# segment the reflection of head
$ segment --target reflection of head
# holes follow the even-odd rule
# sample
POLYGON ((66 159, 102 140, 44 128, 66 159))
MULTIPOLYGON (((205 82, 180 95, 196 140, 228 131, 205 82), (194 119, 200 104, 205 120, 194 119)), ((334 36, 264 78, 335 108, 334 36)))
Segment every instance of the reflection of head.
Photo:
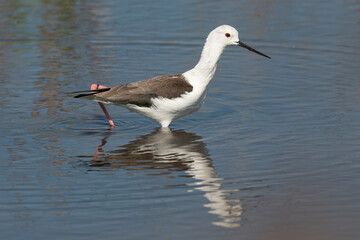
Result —
MULTIPOLYGON (((132 141, 116 150, 110 151, 103 154, 99 150, 95 155, 92 165, 94 167, 101 167, 122 168, 128 170, 150 170, 183 171, 197 181, 191 184, 195 190, 202 191, 210 203, 203 205, 211 210, 208 212, 219 216, 221 220, 213 223, 218 226, 227 227, 235 227, 239 226, 240 216, 242 213, 242 208, 239 200, 229 200, 229 195, 236 190, 227 191, 221 189, 221 178, 217 177, 216 171, 212 165, 212 161, 209 156, 205 143, 201 141, 201 137, 194 134, 181 131, 172 131, 169 129, 159 129, 152 133, 140 137, 136 140, 132 141)), ((103 140, 102 145, 97 148, 99 149, 107 142, 103 140)))

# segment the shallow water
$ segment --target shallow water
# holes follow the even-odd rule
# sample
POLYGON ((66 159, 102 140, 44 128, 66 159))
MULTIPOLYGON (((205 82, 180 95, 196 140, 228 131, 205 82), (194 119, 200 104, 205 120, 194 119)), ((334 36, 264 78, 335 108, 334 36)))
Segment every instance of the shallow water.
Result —
POLYGON ((360 203, 360 67, 360 26, 358 1, 229 1, 223 2, 190 0, 174 2, 156 1, 149 5, 144 1, 97 0, 93 1, 39 1, 21 0, 0 2, 0 147, 1 151, 0 170, 0 239, 359 239, 360 203), (174 122, 169 130, 161 130, 156 123, 116 106, 109 106, 108 110, 118 126, 110 130, 97 103, 70 98, 66 92, 86 89, 94 82, 109 86, 135 81, 159 75, 184 72, 196 64, 206 36, 215 27, 224 23, 237 27, 242 41, 272 57, 272 61, 240 48, 230 47, 224 52, 204 105, 199 112, 174 122))

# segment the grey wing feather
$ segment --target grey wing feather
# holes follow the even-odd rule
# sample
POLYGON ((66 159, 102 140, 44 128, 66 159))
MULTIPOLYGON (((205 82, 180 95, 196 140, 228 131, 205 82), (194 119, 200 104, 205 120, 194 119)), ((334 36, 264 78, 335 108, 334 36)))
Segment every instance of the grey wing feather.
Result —
POLYGON ((151 99, 157 97, 170 98, 176 98, 187 92, 191 92, 193 88, 191 84, 180 74, 174 75, 169 75, 152 78, 141 81, 123 85, 113 87, 108 91, 95 94, 95 100, 106 101, 116 104, 120 105, 129 104, 134 104, 140 106, 150 107, 152 104, 151 99))

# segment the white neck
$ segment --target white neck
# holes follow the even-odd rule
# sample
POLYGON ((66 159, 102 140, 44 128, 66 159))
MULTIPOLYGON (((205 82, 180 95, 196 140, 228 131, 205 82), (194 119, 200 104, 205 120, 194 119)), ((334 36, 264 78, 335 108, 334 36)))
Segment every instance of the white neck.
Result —
POLYGON ((199 79, 203 84, 208 85, 212 79, 215 73, 217 65, 218 60, 219 60, 222 53, 225 48, 224 44, 220 44, 212 39, 210 35, 207 39, 203 49, 202 52, 200 59, 196 66, 191 70, 188 72, 194 73, 198 75, 199 79))

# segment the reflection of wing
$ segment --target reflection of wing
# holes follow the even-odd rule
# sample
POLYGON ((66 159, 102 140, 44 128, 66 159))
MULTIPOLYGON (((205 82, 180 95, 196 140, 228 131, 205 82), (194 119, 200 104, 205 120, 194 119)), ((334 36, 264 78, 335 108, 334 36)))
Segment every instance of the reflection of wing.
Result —
MULTIPOLYGON (((214 225, 231 228, 239 226, 240 218, 242 211, 240 200, 230 200, 228 196, 236 190, 222 190, 221 179, 217 177, 216 171, 212 165, 205 143, 200 141, 201 137, 191 133, 187 133, 183 131, 172 131, 169 129, 160 129, 154 133, 140 137, 138 140, 125 144, 121 149, 108 152, 104 155, 99 155, 99 150, 93 160, 92 166, 97 167, 104 166, 127 169, 129 167, 138 169, 167 169, 171 171, 184 171, 197 181, 191 184, 195 189, 203 192, 210 203, 203 205, 210 209, 209 213, 217 215, 221 220, 213 223, 214 225)), ((101 146, 105 144, 103 141, 101 146)))

